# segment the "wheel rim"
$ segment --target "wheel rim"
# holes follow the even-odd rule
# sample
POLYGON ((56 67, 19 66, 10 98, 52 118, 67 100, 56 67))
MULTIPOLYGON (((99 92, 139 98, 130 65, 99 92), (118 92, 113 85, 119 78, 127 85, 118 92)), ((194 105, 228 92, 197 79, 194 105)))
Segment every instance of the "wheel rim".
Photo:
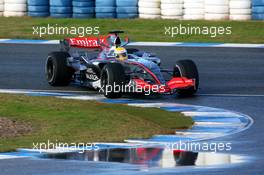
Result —
POLYGON ((49 59, 47 63, 47 71, 46 69, 47 77, 48 81, 51 82, 54 76, 54 66, 51 60, 49 59))
POLYGON ((101 80, 101 85, 104 90, 104 94, 106 89, 108 82, 107 84, 108 80, 108 77, 106 72, 103 72, 101 80))

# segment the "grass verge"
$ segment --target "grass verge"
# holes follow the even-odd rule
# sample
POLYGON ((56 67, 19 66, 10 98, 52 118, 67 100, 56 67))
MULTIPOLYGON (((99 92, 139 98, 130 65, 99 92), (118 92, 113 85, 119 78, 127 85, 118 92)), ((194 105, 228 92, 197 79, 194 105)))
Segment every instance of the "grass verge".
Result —
POLYGON ((42 18, 19 17, 21 18, 12 17, 8 18, 4 17, 0 17, 0 38, 25 39, 62 39, 66 37, 76 37, 76 35, 45 35, 41 38, 37 35, 33 35, 33 26, 38 26, 47 27, 48 23, 52 26, 71 27, 85 27, 89 26, 94 27, 100 27, 101 34, 105 34, 109 31, 115 29, 120 29, 125 30, 132 40, 133 41, 155 41, 178 42, 214 42, 237 43, 263 43, 264 39, 264 35, 263 30, 264 26, 264 22, 258 21, 188 21, 166 20, 157 20, 135 19, 64 19, 42 18), (182 35, 175 37, 171 37, 165 34, 165 27, 177 26, 181 24, 185 26, 214 27, 232 27, 232 35, 218 35, 213 38, 209 35, 182 35))
POLYGON ((49 97, 32 97, 20 95, 12 95, 0 94, 0 117, 2 117, 18 121, 31 124, 32 131, 22 136, 7 138, 0 137, 0 152, 7 151, 11 151, 22 147, 33 148, 33 143, 38 143, 42 142, 47 143, 48 140, 55 143, 59 142, 68 143, 114 142, 121 142, 125 139, 130 138, 144 138, 149 137, 155 134, 173 134, 176 128, 189 128, 193 123, 192 119, 184 116, 180 113, 168 112, 155 108, 140 108, 123 105, 109 104, 100 103, 95 101, 88 101, 66 100, 49 97))

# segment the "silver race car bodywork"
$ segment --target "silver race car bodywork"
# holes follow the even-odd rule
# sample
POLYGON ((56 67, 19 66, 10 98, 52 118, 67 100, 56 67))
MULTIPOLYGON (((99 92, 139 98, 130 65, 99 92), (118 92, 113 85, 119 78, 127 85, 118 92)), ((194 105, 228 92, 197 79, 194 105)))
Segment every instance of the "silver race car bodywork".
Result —
MULTIPOLYGON (((95 89, 101 89, 117 84, 120 86, 127 85, 130 87, 139 87, 148 90, 154 88, 156 93, 171 94, 177 91, 180 94, 194 94, 197 90, 199 83, 199 78, 197 69, 195 63, 190 60, 182 60, 177 63, 172 70, 160 69, 161 59, 154 54, 149 52, 140 51, 137 49, 131 48, 127 48, 128 59, 124 61, 117 61, 115 53, 115 49, 119 47, 125 47, 129 42, 128 37, 122 42, 119 36, 120 31, 114 31, 105 37, 75 38, 69 38, 61 41, 61 52, 53 52, 49 54, 46 64, 46 76, 50 85, 54 86, 67 85, 73 81, 85 86, 95 89), (75 50, 74 52, 71 52, 71 47, 85 49, 86 51, 75 50), (95 56, 90 53, 93 51, 99 51, 99 55, 95 56), (165 74, 169 75, 170 79, 165 79, 165 74)), ((110 95, 103 94, 109 98, 116 98, 120 97, 122 92, 111 92, 110 95)))

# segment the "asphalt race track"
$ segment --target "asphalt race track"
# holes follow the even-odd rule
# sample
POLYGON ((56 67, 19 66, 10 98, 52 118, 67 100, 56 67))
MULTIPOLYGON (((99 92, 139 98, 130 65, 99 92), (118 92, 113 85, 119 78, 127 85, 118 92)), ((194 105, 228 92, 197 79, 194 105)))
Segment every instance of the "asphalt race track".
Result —
MULTIPOLYGON (((230 48, 195 48, 173 47, 135 47, 144 50, 154 52, 162 58, 162 66, 166 68, 171 68, 177 59, 193 59, 197 64, 200 72, 201 84, 199 92, 197 96, 190 98, 183 99, 176 96, 167 96, 158 99, 160 100, 188 104, 200 105, 228 109, 246 114, 253 118, 255 122, 249 130, 219 139, 228 142, 232 142, 233 146, 232 153, 246 155, 251 157, 250 161, 237 167, 202 169, 194 171, 190 174, 255 174, 263 174, 264 169, 263 165, 264 157, 264 131, 263 127, 264 119, 264 49, 230 48)), ((54 88, 49 86, 45 81, 44 68, 46 56, 49 52, 58 50, 60 46, 52 45, 28 45, 6 44, 0 44, 0 89, 24 89, 62 91, 80 91, 83 93, 97 93, 84 88, 74 86, 54 88)), ((71 164, 71 162, 61 161, 31 160, 12 159, 8 160, 0 160, 0 174, 40 174, 55 174, 54 172, 65 174, 89 174, 92 165, 82 162, 71 164)), ((177 172, 171 173, 166 174, 174 174, 177 172)), ((184 174, 184 172, 179 173, 184 174)))

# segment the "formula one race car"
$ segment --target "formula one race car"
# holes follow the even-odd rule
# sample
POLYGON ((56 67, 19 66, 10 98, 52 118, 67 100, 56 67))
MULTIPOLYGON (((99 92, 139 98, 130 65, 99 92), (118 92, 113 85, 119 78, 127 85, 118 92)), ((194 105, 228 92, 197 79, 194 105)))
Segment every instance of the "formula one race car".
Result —
POLYGON ((61 41, 61 51, 57 52, 53 52, 49 54, 46 63, 46 77, 49 84, 53 86, 64 86, 68 85, 73 81, 77 82, 82 85, 98 90, 103 93, 106 98, 120 98, 124 93, 167 94, 177 93, 181 95, 192 95, 196 93, 199 85, 199 77, 197 68, 194 62, 190 60, 181 60, 176 62, 173 69, 169 70, 160 68, 161 60, 153 54, 148 52, 143 52, 136 49, 127 49, 123 48, 130 42, 127 36, 122 41, 120 35, 124 31, 112 31, 107 36, 103 37, 68 38, 61 41), (78 48, 85 49, 88 51, 77 51, 71 54, 70 53, 70 48, 78 48), (88 55, 94 50, 99 50, 98 56, 94 57, 88 55), (169 76, 169 79, 165 80, 165 76, 169 76))

